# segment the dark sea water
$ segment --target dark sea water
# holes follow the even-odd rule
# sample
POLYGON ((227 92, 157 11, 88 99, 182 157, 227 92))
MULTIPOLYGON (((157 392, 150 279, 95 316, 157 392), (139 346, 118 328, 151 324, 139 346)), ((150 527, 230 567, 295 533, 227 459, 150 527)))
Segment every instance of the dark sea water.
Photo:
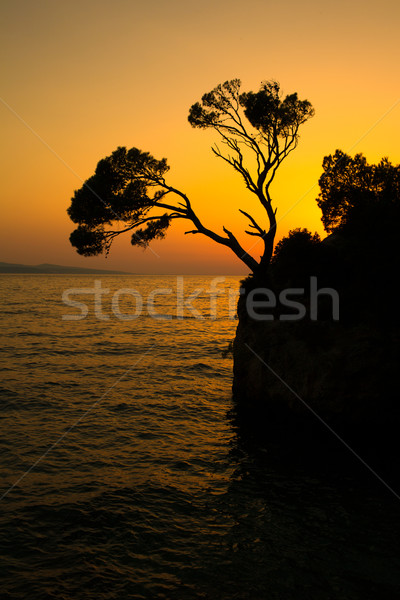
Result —
POLYGON ((102 294, 95 297, 93 276, 2 275, 0 281, 2 314, 1 453, 0 525, 1 543, 1 599, 115 600, 119 599, 302 600, 399 599, 400 591, 399 500, 357 461, 349 460, 349 468, 340 473, 277 460, 266 447, 244 442, 231 415, 232 358, 221 357, 235 333, 234 304, 240 278, 228 277, 216 283, 223 292, 215 302, 208 293, 213 277, 152 277, 100 276, 102 294), (66 298, 87 303, 88 315, 82 319, 70 319, 81 314, 81 307, 65 305, 61 295, 74 287, 81 291, 66 298), (195 291, 192 308, 181 303, 195 291))

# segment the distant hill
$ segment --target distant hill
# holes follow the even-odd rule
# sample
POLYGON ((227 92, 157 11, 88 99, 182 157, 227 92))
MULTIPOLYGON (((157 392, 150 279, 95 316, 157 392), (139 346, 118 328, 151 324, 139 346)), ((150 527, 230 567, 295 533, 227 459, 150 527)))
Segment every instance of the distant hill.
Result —
POLYGON ((50 264, 46 263, 38 265, 31 265, 19 264, 0 262, 0 273, 9 273, 32 274, 36 273, 39 274, 128 274, 132 274, 132 273, 120 271, 95 269, 50 264))

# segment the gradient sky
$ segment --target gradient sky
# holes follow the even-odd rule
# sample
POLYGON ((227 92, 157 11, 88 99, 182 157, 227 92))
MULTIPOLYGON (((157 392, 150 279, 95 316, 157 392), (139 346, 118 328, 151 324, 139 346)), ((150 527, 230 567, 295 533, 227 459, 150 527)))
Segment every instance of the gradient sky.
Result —
MULTIPOLYGON (((187 194, 205 223, 220 232, 223 224, 238 234, 247 223, 238 211, 239 206, 261 218, 262 213, 236 173, 211 153, 210 146, 216 139, 211 132, 192 129, 187 121, 189 107, 217 84, 234 77, 242 78, 243 89, 257 90, 262 79, 277 79, 285 94, 297 91, 301 99, 311 100, 317 115, 302 128, 299 147, 280 168, 272 190, 278 218, 278 239, 295 227, 305 227, 323 234, 316 202, 322 158, 339 148, 351 154, 363 152, 370 163, 386 155, 395 164, 400 163, 400 45, 399 40, 400 6, 397 0, 324 2, 320 0, 275 2, 264 0, 201 2, 182 1, 74 0, 67 3, 47 0, 1 0, 1 38, 3 63, 0 107, 1 139, 1 212, 0 261, 35 264, 44 262, 146 273, 241 274, 248 271, 230 251, 201 236, 183 236, 187 225, 175 223, 166 240, 152 244, 153 252, 131 247, 127 238, 116 241, 108 257, 80 258, 67 241, 74 226, 65 214, 72 195, 93 172, 98 161, 120 145, 150 151, 156 158, 166 157, 171 167, 169 181, 187 194)), ((248 249, 254 244, 254 238, 238 235, 248 249)), ((257 259, 260 252, 255 246, 252 251, 257 259)))

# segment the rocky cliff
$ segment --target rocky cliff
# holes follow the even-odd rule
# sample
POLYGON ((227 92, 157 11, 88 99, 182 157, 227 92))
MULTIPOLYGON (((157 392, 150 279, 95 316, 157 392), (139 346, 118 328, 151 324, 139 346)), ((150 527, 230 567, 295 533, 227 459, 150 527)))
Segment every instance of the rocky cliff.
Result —
POLYGON ((245 291, 240 297, 238 309, 239 321, 234 347, 234 396, 237 412, 255 429, 263 431, 266 437, 280 438, 287 442, 287 433, 304 432, 312 433, 315 429, 328 426, 347 441, 376 450, 397 440, 400 423, 398 375, 399 367, 400 329, 394 264, 388 260, 388 253, 394 258, 393 244, 372 246, 369 234, 362 238, 338 233, 313 246, 310 252, 294 252, 290 258, 273 264, 267 277, 251 277, 242 283, 245 291), (291 311, 279 301, 281 291, 287 289, 295 290, 285 297, 300 302, 291 311), (334 314, 334 296, 328 290, 338 292, 339 314, 334 314), (262 289, 270 290, 277 303, 271 308, 271 292, 266 296, 262 289), (309 288, 311 277, 314 281, 314 290, 309 288), (250 299, 259 303, 252 309, 250 299))

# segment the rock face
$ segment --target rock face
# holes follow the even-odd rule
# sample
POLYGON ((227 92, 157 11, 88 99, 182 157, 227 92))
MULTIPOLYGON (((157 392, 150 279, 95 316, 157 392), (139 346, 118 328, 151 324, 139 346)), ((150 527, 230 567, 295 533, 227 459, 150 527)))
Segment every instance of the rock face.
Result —
MULTIPOLYGON (((253 277, 243 282, 245 290, 239 301, 238 311, 239 323, 233 348, 234 360, 234 376, 233 391, 237 411, 258 429, 279 437, 288 427, 291 431, 311 429, 323 422, 348 441, 378 447, 392 438, 397 440, 400 423, 399 372, 400 333, 396 287, 393 281, 392 265, 383 267, 378 256, 360 268, 360 244, 339 234, 322 242, 316 252, 317 260, 311 260, 296 281, 279 271, 278 266, 273 266, 267 280, 253 277), (304 295, 295 298, 303 303, 306 313, 301 319, 288 320, 279 301, 273 312, 261 308, 257 319, 250 317, 248 300, 257 288, 271 288, 277 298, 282 290, 294 283, 305 289, 304 295), (339 294, 339 320, 333 318, 333 301, 329 294, 318 295, 319 311, 315 321, 311 317, 312 297, 306 286, 312 272, 318 283, 318 289, 329 286, 339 294), (269 320, 258 320, 267 316, 269 320)), ((295 260, 290 266, 290 272, 300 273, 295 260)))

